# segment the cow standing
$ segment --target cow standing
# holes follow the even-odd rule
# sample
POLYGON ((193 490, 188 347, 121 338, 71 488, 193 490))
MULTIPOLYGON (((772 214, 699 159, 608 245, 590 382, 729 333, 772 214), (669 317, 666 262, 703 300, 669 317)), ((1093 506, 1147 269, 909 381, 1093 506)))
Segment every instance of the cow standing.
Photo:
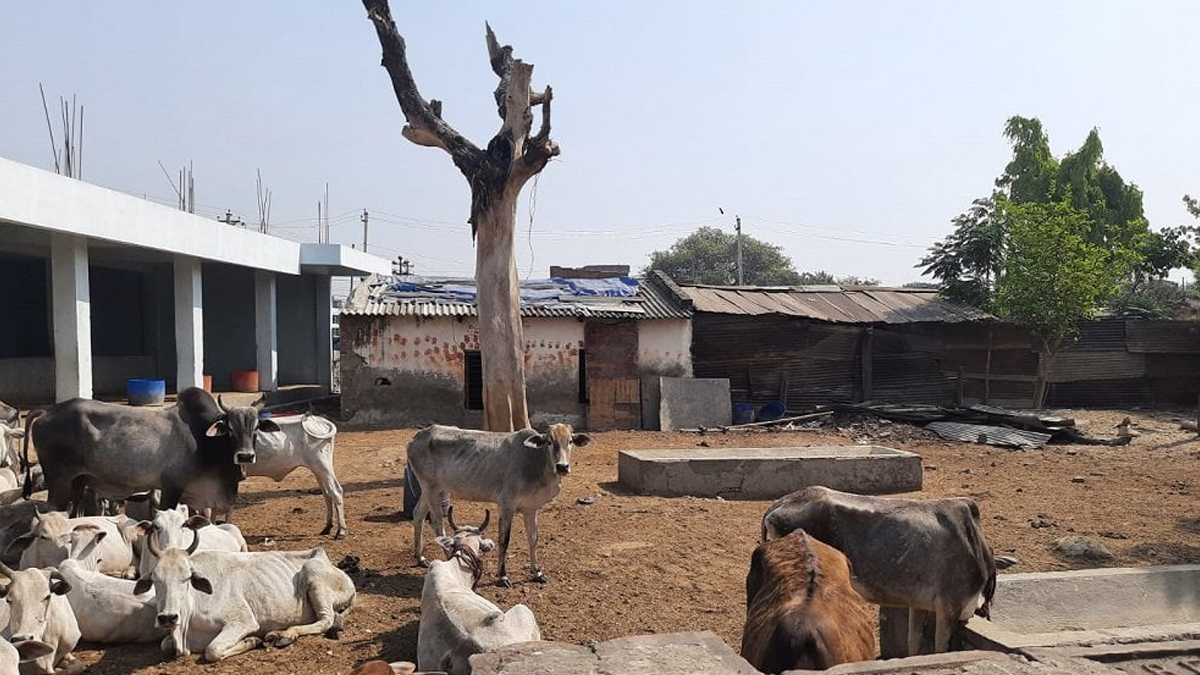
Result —
POLYGON ((446 672, 450 675, 468 675, 470 671, 469 656, 511 644, 541 640, 541 635, 535 617, 525 605, 519 603, 504 613, 498 606, 473 591, 483 572, 481 554, 493 550, 494 542, 482 536, 491 514, 487 512, 480 527, 458 527, 453 523, 452 508, 447 512, 447 519, 454 533, 453 537, 439 536, 438 543, 446 550, 447 560, 433 562, 425 577, 421 599, 421 611, 417 648, 417 665, 421 670, 446 672))
POLYGON ((261 425, 255 437, 255 457, 253 462, 243 464, 247 476, 265 476, 280 482, 295 469, 303 466, 311 471, 319 484, 326 503, 327 519, 321 535, 330 534, 336 521, 335 539, 343 539, 346 529, 342 488, 335 475, 333 463, 336 427, 331 421, 318 415, 307 413, 299 417, 272 418, 273 430, 261 425))
POLYGON ((852 587, 849 562, 839 551, 810 537, 802 530, 796 530, 787 536, 760 544, 754 552, 746 581, 747 607, 740 654, 756 668, 769 674, 796 669, 818 670, 844 663, 870 660, 875 657, 874 616, 868 605, 852 587))
POLYGON ((332 564, 322 548, 296 552, 235 553, 223 551, 196 551, 200 540, 194 532, 191 545, 186 549, 172 548, 161 552, 150 545, 159 560, 151 575, 140 578, 133 589, 138 595, 154 588, 157 608, 156 627, 170 632, 160 645, 166 655, 185 655, 202 650, 207 661, 218 661, 266 644, 280 648, 291 644, 297 637, 339 631, 356 592, 349 576, 332 564))
POLYGON ((407 446, 407 462, 421 486, 421 496, 414 513, 414 555, 419 565, 427 564, 423 555, 423 523, 427 514, 431 514, 433 527, 438 537, 445 534, 441 509, 432 507, 452 496, 464 500, 496 503, 500 508, 497 584, 511 586, 506 574, 506 563, 513 516, 518 512, 523 515, 530 553, 530 563, 533 581, 545 582, 545 577, 537 560, 538 510, 555 498, 560 490, 561 478, 569 473, 572 447, 585 447, 591 441, 587 435, 574 433, 569 425, 555 424, 543 435, 529 428, 512 433, 465 430, 456 427, 433 425, 417 433, 407 446))
POLYGON ((996 583, 996 564, 990 547, 985 543, 976 503, 968 498, 918 500, 852 495, 821 487, 809 487, 781 498, 769 507, 762 519, 762 540, 774 539, 799 529, 844 553, 852 566, 855 589, 868 601, 879 605, 909 608, 909 655, 919 653, 916 609, 936 614, 935 651, 946 652, 957 623, 968 620, 973 613, 987 618, 996 583))
POLYGON ((31 569, 15 571, 0 563, 0 575, 10 580, 6 586, 0 586, 0 597, 7 599, 8 623, 2 634, 14 644, 32 640, 48 644, 54 651, 20 667, 22 673, 77 675, 84 670, 84 666, 72 653, 81 636, 75 616, 65 595, 70 590, 69 585, 56 570, 31 569))
POLYGON ((164 409, 137 408, 76 398, 50 407, 32 426, 32 435, 43 470, 51 504, 58 510, 66 510, 85 485, 93 488, 100 497, 123 498, 131 494, 157 488, 162 489, 162 506, 173 509, 184 498, 195 507, 228 510, 236 498, 238 480, 243 476, 237 462, 248 454, 253 461, 253 436, 259 425, 257 410, 249 407, 225 409, 206 391, 192 387, 179 392, 177 406, 164 409))

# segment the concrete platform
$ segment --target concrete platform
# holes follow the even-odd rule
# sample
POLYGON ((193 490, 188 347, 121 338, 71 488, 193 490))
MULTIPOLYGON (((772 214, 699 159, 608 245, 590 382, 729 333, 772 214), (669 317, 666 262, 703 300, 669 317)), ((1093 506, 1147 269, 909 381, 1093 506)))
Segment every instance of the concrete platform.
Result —
POLYGON ((761 675, 717 636, 710 632, 633 636, 611 640, 586 647, 558 642, 526 642, 471 656, 470 661, 472 675, 761 675))
POLYGON ((784 448, 701 448, 666 450, 629 450, 619 452, 618 481, 633 492, 645 495, 715 497, 738 499, 774 499, 807 486, 821 485, 838 490, 863 494, 882 494, 920 491, 923 475, 920 455, 880 446, 820 446, 784 448))
POLYGON ((1140 568, 1114 568, 1045 573, 1003 574, 998 577, 991 621, 973 617, 963 631, 964 640, 973 647, 1011 651, 1033 648, 1176 641, 1200 639, 1200 565, 1177 565, 1140 568))

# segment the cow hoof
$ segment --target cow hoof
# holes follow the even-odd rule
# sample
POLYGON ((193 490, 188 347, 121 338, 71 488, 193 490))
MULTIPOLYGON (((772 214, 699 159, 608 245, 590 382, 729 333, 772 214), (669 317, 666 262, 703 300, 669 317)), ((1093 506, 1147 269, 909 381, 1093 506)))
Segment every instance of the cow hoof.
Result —
POLYGON ((548 579, 544 573, 545 572, 538 571, 531 577, 532 581, 543 584, 548 582, 548 579))
POLYGON ((423 557, 419 557, 414 564, 414 566, 424 568, 429 568, 429 562, 423 557))
POLYGON ((331 524, 327 524, 319 533, 319 535, 328 535, 332 530, 332 526, 331 524))
POLYGON ((345 532, 344 530, 340 530, 334 535, 333 539, 337 540, 341 540, 345 538, 345 532))
POLYGON ((279 649, 284 648, 292 644, 295 640, 295 638, 285 633, 277 631, 273 631, 266 634, 263 640, 264 644, 279 649))
POLYGON ((511 588, 512 584, 507 576, 502 576, 497 578, 496 582, 496 586, 507 588, 511 588))

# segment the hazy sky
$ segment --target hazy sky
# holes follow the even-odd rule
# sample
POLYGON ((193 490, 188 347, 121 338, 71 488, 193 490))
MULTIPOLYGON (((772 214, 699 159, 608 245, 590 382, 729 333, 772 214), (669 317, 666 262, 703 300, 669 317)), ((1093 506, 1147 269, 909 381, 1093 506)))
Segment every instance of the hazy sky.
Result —
MULTIPOLYGON (((876 277, 895 284, 918 279, 914 264, 973 198, 986 195, 1010 153, 1000 133, 1004 120, 1014 113, 1042 118, 1056 154, 1076 148, 1092 126, 1099 127, 1109 163, 1144 189, 1152 228, 1185 223, 1181 195, 1200 192, 1200 39, 1200 4, 1193 2, 798 2, 412 3, 392 0, 394 15, 408 42, 410 63, 425 97, 443 99, 445 118, 482 146, 498 128, 483 36, 485 19, 518 56, 536 64, 534 86, 554 86, 554 134, 564 153, 541 174, 529 240, 530 206, 520 205, 517 259, 522 274, 545 275, 549 264, 645 263, 647 255, 706 223, 732 229, 732 213, 742 214, 745 233, 782 245, 799 269, 876 277)), ((316 241, 316 202, 329 182, 335 242, 361 243, 360 209, 371 211, 370 251, 413 258, 418 272, 469 274, 473 268, 466 183, 441 151, 412 145, 400 137, 402 117, 379 59, 379 44, 359 2, 353 0, 162 2, 0 2, 0 156, 51 169, 52 162, 38 89, 42 81, 49 96, 73 92, 85 106, 84 180, 174 204, 173 191, 156 162, 173 171, 192 160, 200 212, 213 217, 229 208, 249 221, 255 217, 255 169, 273 191, 272 222, 283 237, 316 241)))

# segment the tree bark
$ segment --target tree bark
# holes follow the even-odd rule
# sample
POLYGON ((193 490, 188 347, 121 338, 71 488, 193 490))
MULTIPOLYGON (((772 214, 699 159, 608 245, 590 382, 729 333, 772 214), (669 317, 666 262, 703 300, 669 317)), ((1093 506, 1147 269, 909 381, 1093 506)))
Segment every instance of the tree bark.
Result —
POLYGON ((502 127, 483 150, 473 144, 442 119, 442 104, 436 100, 427 101, 420 95, 407 63, 405 43, 393 22, 387 0, 362 0, 381 44, 384 65, 407 123, 401 134, 415 144, 444 149, 468 181, 472 194, 469 223, 476 241, 476 279, 483 381, 484 425, 487 430, 509 431, 530 426, 525 390, 523 333, 520 315, 520 299, 514 252, 517 201, 522 187, 561 151, 550 137, 552 89, 548 85, 542 93, 533 92, 530 87, 533 65, 512 57, 512 46, 499 44, 490 26, 485 27, 490 66, 500 80, 494 94, 502 127), (541 105, 541 125, 536 135, 531 135, 533 123, 532 107, 541 105))

